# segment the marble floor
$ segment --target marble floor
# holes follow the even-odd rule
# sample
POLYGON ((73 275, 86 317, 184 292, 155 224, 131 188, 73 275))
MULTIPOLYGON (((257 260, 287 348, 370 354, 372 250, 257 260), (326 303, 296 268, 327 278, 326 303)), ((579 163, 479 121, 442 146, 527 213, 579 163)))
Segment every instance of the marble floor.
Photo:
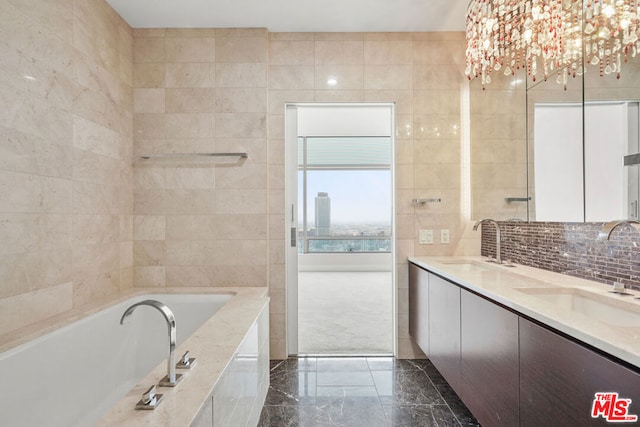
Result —
POLYGON ((347 358, 307 357, 271 362, 270 386, 258 427, 320 426, 365 427, 480 426, 475 419, 431 363, 427 360, 401 360, 390 357, 351 357, 347 358))

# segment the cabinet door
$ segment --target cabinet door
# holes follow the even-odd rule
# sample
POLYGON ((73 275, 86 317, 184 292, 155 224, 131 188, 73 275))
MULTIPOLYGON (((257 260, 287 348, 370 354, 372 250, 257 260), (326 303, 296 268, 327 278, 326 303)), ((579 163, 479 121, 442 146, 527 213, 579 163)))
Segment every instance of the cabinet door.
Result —
POLYGON ((429 275, 429 358, 451 386, 457 391, 459 387, 460 371, 460 287, 430 273, 429 275))
POLYGON ((461 291, 461 389, 459 393, 461 398, 482 425, 493 426, 517 426, 519 422, 519 382, 518 325, 518 316, 498 305, 465 290, 461 291))
POLYGON ((428 296, 428 287, 429 273, 416 265, 409 263, 409 333, 416 343, 427 356, 429 353, 429 337, 428 296))
POLYGON ((564 426, 611 425, 602 417, 592 418, 591 413, 596 393, 617 392, 619 399, 632 399, 631 403, 628 407, 629 414, 640 416, 640 375, 633 371, 577 343, 525 319, 520 318, 520 391, 521 425, 535 427, 547 425, 564 426))

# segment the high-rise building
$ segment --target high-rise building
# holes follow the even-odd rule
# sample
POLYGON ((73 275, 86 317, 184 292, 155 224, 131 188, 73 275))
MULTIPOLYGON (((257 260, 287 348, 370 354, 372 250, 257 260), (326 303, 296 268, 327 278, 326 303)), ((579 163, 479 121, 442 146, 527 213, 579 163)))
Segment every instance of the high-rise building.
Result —
POLYGON ((315 200, 315 224, 316 236, 330 236, 331 228, 331 215, 330 217, 331 209, 330 199, 327 192, 319 192, 315 200))

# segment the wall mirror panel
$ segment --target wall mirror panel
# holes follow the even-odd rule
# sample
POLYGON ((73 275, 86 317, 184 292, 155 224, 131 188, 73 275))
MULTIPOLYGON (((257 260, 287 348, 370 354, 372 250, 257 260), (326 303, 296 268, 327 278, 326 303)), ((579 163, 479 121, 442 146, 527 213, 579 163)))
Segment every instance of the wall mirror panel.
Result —
POLYGON ((470 83, 470 147, 472 219, 491 218, 502 220, 515 219, 526 220, 528 212, 527 200, 527 155, 526 132, 526 87, 524 70, 512 75, 505 76, 502 72, 493 73, 491 83, 483 88, 480 79, 473 79, 470 83))
POLYGON ((583 134, 582 109, 583 95, 581 77, 569 78, 566 85, 556 82, 554 77, 544 81, 533 82, 529 76, 526 85, 527 147, 529 156, 528 171, 529 186, 528 191, 528 221, 555 221, 584 222, 583 159, 583 134), (565 113, 559 117, 558 112, 565 113))
MULTIPOLYGON (((615 171, 618 181, 610 183, 608 189, 613 194, 618 194, 616 203, 620 205, 620 215, 614 218, 639 219, 639 186, 640 156, 639 134, 640 68, 640 56, 629 55, 627 62, 622 64, 622 71, 619 79, 612 75, 601 77, 592 66, 584 76, 585 126, 585 144, 586 164, 594 161, 594 151, 588 149, 596 140, 600 149, 609 153, 603 157, 611 162, 611 153, 617 152, 615 171), (610 113, 601 115, 597 110, 604 111, 605 107, 610 113), (608 129, 620 130, 616 133, 604 131, 608 129), (610 112, 616 110, 621 112, 612 116, 610 112), (596 115, 590 112, 596 110, 596 115)), ((602 200, 586 204, 586 221, 607 221, 613 218, 604 216, 594 209, 594 205, 601 204, 602 200)), ((586 195, 601 191, 596 187, 598 176, 586 175, 585 190, 586 195)), ((600 171, 600 177, 605 172, 600 171)))
POLYGON ((638 172, 640 160, 639 138, 640 66, 640 10, 636 2, 609 1, 519 2, 478 1, 470 2, 467 19, 466 75, 470 77, 470 149, 472 218, 516 219, 533 221, 596 222, 640 216, 638 172))
POLYGON ((530 161, 528 167, 529 193, 530 199, 528 217, 530 221, 597 222, 623 218, 638 218, 638 157, 638 132, 640 89, 640 58, 629 57, 628 63, 624 64, 620 79, 613 75, 600 76, 598 67, 588 65, 583 75, 568 79, 566 87, 550 78, 546 81, 534 83, 531 78, 527 79, 526 103, 527 107, 527 142, 530 161))

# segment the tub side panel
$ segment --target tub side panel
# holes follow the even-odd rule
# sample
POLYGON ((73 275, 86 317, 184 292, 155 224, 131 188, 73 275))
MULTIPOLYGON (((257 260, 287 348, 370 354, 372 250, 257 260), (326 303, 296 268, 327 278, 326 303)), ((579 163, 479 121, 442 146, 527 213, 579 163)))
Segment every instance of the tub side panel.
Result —
POLYGON ((248 332, 223 375, 213 391, 213 426, 239 425, 254 426, 258 424, 259 419, 269 386, 269 316, 268 305, 266 305, 248 332))

